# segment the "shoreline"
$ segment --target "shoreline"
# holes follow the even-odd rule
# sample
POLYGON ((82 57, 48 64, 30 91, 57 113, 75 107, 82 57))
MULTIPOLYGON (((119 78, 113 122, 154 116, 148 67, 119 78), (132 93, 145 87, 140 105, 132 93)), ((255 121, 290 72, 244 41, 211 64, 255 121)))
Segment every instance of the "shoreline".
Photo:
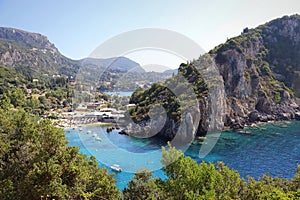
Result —
POLYGON ((85 124, 80 124, 64 125, 53 125, 56 127, 65 129, 68 128, 86 127, 94 126, 98 126, 102 127, 103 126, 113 126, 117 123, 107 122, 95 122, 91 123, 85 124))
MULTIPOLYGON (((288 122, 294 121, 298 121, 300 120, 292 119, 290 120, 270 120, 266 122, 264 122, 260 121, 249 124, 246 124, 243 128, 239 129, 235 129, 231 128, 228 126, 224 126, 224 129, 219 133, 231 131, 236 132, 242 131, 248 129, 255 128, 259 128, 260 125, 269 124, 274 124, 282 122, 288 124, 289 124, 288 122)), ((56 127, 64 129, 82 127, 87 127, 96 126, 103 127, 107 126, 108 127, 112 127, 117 125, 117 123, 109 122, 92 122, 94 123, 82 124, 73 124, 70 126, 62 126, 56 125, 56 127)))
POLYGON ((80 126, 112 126, 116 124, 117 123, 107 122, 93 122, 95 123, 83 124, 77 125, 80 126))

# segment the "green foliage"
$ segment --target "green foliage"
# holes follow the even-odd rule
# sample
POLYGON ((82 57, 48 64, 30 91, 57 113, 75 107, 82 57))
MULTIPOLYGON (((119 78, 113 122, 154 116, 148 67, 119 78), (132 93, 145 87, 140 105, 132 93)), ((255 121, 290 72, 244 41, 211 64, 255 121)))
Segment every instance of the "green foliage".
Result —
MULTIPOLYGON (((135 109, 130 112, 132 113, 130 113, 135 121, 138 122, 145 120, 147 120, 151 117, 147 114, 152 106, 157 105, 162 105, 166 110, 168 117, 172 117, 172 112, 176 113, 180 106, 177 98, 168 88, 163 86, 163 84, 159 83, 154 83, 150 88, 144 91, 142 90, 136 92, 131 96, 130 103, 134 103, 137 105, 135 109)), ((180 115, 176 115, 175 117, 176 121, 180 119, 180 115)))
POLYGON ((45 113, 43 112, 52 108, 56 109, 61 107, 61 105, 68 106, 70 105, 72 95, 71 88, 66 81, 65 77, 59 77, 51 79, 47 82, 32 83, 32 82, 28 80, 22 75, 11 68, 0 66, 0 99, 5 103, 1 105, 2 108, 9 107, 9 106, 5 104, 11 104, 15 108, 23 107, 26 111, 36 115, 41 115, 45 113), (6 101, 3 100, 6 99, 6 101))
POLYGON ((108 175, 107 170, 99 168, 95 158, 88 158, 84 155, 78 153, 79 149, 75 147, 66 147, 67 142, 65 138, 63 130, 53 127, 49 120, 42 120, 30 117, 23 111, 4 110, 0 109, 0 138, 0 185, 2 186, 0 192, 0 199, 39 199, 47 197, 51 199, 120 199, 120 194, 115 185, 115 181, 112 176, 108 175))
POLYGON ((0 67, 0 94, 6 93, 7 92, 17 86, 18 87, 20 87, 27 82, 23 75, 22 75, 18 73, 12 68, 1 66, 0 67))
MULTIPOLYGON (((182 120, 180 116, 185 116, 186 112, 191 109, 191 105, 195 105, 197 100, 203 99, 208 93, 208 87, 206 83, 203 79, 195 63, 189 64, 181 64, 178 70, 178 74, 168 79, 163 83, 156 83, 152 84, 150 88, 143 90, 144 89, 139 89, 132 94, 130 101, 130 103, 133 103, 137 105, 135 109, 130 112, 133 119, 136 122, 146 121, 150 119, 148 113, 150 109, 156 105, 160 105, 163 106, 167 114, 168 119, 174 121, 176 125, 182 120), (192 94, 196 95, 191 97, 191 93, 192 94)), ((210 81, 212 87, 214 80, 210 81)), ((157 113, 158 115, 161 113, 157 113)))
POLYGON ((217 165, 217 170, 213 164, 208 164, 204 162, 198 165, 196 162, 189 157, 184 157, 182 152, 178 152, 174 147, 169 147, 169 150, 167 152, 163 147, 163 157, 162 162, 164 166, 164 170, 168 178, 163 184, 166 192, 168 190, 168 196, 172 196, 174 200, 175 199, 236 199, 242 187, 243 181, 240 177, 237 171, 233 171, 228 168, 221 163, 217 165))
POLYGON ((129 182, 128 187, 123 190, 123 196, 125 200, 132 200, 130 199, 139 200, 147 200, 164 199, 163 196, 163 191, 159 187, 158 180, 160 179, 156 179, 152 178, 152 174, 150 171, 146 170, 141 170, 143 171, 136 172, 134 177, 133 180, 129 182))
POLYGON ((189 157, 184 157, 183 153, 177 150, 169 145, 168 149, 162 147, 162 153, 163 157, 161 161, 163 165, 163 170, 167 176, 167 180, 163 180, 151 178, 151 173, 147 172, 137 173, 134 178, 124 190, 124 199, 178 199, 182 200, 195 199, 217 199, 221 200, 228 199, 247 199, 251 200, 262 199, 299 199, 300 189, 299 179, 300 175, 300 166, 298 167, 298 171, 294 178, 290 180, 275 177, 273 178, 265 175, 257 181, 249 176, 247 181, 241 178, 238 172, 230 169, 220 162, 215 165, 214 164, 202 162, 198 164, 189 157))
MULTIPOLYGON (((102 84, 98 87, 98 91, 102 92, 109 91, 133 91, 137 88, 137 84, 135 83, 140 83, 141 87, 148 87, 151 83, 156 82, 160 82, 164 81, 172 75, 167 73, 151 72, 143 72, 143 73, 132 71, 127 71, 129 72, 117 70, 107 69, 106 71, 101 74, 100 81, 102 84)), ((96 79, 100 77, 95 77, 95 79, 96 79)))

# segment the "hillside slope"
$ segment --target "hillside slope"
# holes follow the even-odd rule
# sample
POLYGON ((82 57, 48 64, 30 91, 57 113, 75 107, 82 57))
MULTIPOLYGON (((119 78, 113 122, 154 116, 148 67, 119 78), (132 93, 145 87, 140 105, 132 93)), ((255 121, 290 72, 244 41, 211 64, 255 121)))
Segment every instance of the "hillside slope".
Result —
MULTIPOLYGON (((242 128, 246 125, 260 121, 299 119, 299 107, 295 102, 295 97, 300 95, 299 90, 300 50, 300 15, 292 15, 294 16, 280 18, 253 29, 246 28, 240 36, 229 39, 227 42, 218 46, 207 54, 202 56, 198 59, 187 64, 182 64, 179 69, 179 75, 184 76, 192 85, 198 100, 200 115, 200 122, 193 129, 197 130, 195 134, 199 135, 203 135, 207 133, 209 124, 212 120, 208 114, 211 107, 210 101, 208 97, 208 87, 205 83, 201 74, 197 74, 198 68, 203 68, 203 62, 208 56, 212 60, 212 64, 216 66, 224 82, 224 88, 226 95, 226 102, 225 119, 217 121, 215 127, 229 126, 236 129, 242 128)), ((147 113, 153 103, 164 105, 162 99, 168 99, 168 92, 160 93, 167 84, 166 82, 164 86, 159 87, 155 85, 148 90, 136 92, 131 99, 131 103, 136 103, 137 107, 131 112, 132 118, 137 122, 141 124, 148 124, 144 122, 150 119, 147 113)), ((182 113, 183 108, 179 108, 180 98, 173 97, 168 100, 168 104, 173 106, 164 106, 168 115, 168 119, 159 134, 169 139, 175 137, 176 132, 180 129, 179 124, 182 122, 186 123, 186 127, 195 125, 188 122, 187 118, 190 113, 182 113)), ((179 77, 178 75, 172 78, 175 80, 179 77)))
POLYGON ((40 80, 45 80, 49 81, 54 75, 66 76, 76 78, 78 82, 90 84, 94 86, 94 88, 104 86, 97 83, 100 82, 111 82, 110 79, 114 79, 122 77, 126 84, 122 84, 126 87, 121 87, 116 82, 112 82, 107 88, 111 90, 115 88, 126 89, 130 89, 135 87, 135 82, 143 82, 145 78, 148 82, 163 81, 172 74, 162 73, 148 73, 137 63, 125 57, 108 58, 102 59, 90 58, 86 58, 79 60, 72 60, 62 55, 55 46, 55 45, 50 42, 47 37, 37 33, 33 33, 13 28, 0 27, 0 65, 8 67, 23 75, 26 79, 30 81, 36 78, 40 80))
POLYGON ((76 73, 80 66, 78 62, 70 59, 60 54, 56 47, 44 36, 40 34, 28 32, 16 29, 0 27, 0 63, 5 66, 10 66, 15 68, 17 72, 19 72, 29 77, 38 77, 44 74, 50 75, 54 75, 61 74, 68 76, 73 75, 76 73))

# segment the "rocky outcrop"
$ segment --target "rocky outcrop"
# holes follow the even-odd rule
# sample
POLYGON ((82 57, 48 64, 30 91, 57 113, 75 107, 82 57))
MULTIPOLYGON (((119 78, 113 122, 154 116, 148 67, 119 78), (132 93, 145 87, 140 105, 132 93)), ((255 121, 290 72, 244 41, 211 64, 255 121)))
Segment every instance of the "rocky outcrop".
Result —
MULTIPOLYGON (((225 125, 234 128, 243 128, 245 124, 253 123, 259 121, 265 122, 271 120, 284 120, 295 119, 295 113, 300 109, 295 102, 294 97, 290 89, 282 82, 275 77, 281 77, 293 78, 287 74, 282 75, 275 72, 278 67, 274 66, 274 62, 269 63, 270 60, 279 62, 280 57, 273 58, 274 51, 278 51, 278 49, 273 49, 273 43, 277 43, 279 37, 283 43, 291 43, 299 46, 299 39, 300 31, 299 27, 300 23, 298 16, 293 16, 290 18, 285 18, 279 19, 259 28, 243 34, 236 38, 231 39, 226 43, 211 51, 211 55, 215 58, 216 63, 223 78, 227 97, 227 108, 225 125), (276 25, 280 24, 284 26, 279 29, 276 25)), ((281 51, 285 51, 283 48, 281 51)))
POLYGON ((299 61, 300 53, 299 49, 300 41, 300 15, 294 15, 290 16, 285 16, 279 19, 276 19, 262 26, 257 28, 260 29, 261 35, 263 38, 265 47, 269 50, 266 60, 272 67, 272 71, 278 80, 284 82, 288 87, 292 88, 296 96, 300 98, 300 59, 299 61))
MULTIPOLYGON (((245 125, 260 122, 267 122, 273 120, 285 120, 296 119, 300 120, 300 110, 299 106, 295 101, 295 97, 300 96, 297 92, 297 88, 300 84, 300 75, 297 77, 300 72, 300 16, 296 15, 289 17, 285 17, 273 21, 254 29, 245 29, 243 33, 237 37, 229 39, 226 43, 220 45, 207 54, 203 55, 198 59, 189 63, 180 65, 179 70, 179 74, 174 77, 168 82, 183 82, 178 80, 180 74, 191 84, 196 94, 198 102, 199 113, 195 115, 191 112, 185 112, 187 105, 180 110, 174 102, 181 100, 173 97, 163 88, 169 85, 161 86, 153 86, 149 89, 132 97, 132 102, 138 105, 133 113, 136 119, 143 121, 143 117, 146 113, 150 103, 156 103, 164 105, 167 110, 167 115, 166 122, 162 129, 158 132, 158 135, 168 139, 174 139, 178 138, 182 141, 189 137, 188 134, 194 134, 194 129, 197 136, 202 136, 208 133, 218 132, 222 129, 224 125, 234 129, 242 129, 245 125), (197 127, 190 120, 199 122, 197 127), (179 112, 184 113, 179 118, 178 114, 179 112), (160 101, 164 99, 167 101, 160 101)), ((179 88, 183 87, 179 84, 179 88)))

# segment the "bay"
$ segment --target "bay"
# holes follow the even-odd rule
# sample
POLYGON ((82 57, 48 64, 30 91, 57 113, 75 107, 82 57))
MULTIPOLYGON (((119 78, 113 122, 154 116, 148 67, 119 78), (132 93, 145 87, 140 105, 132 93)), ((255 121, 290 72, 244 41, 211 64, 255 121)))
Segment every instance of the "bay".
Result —
MULTIPOLYGON (((199 163, 203 160, 214 163, 221 161, 231 168, 237 170, 244 179, 248 175, 257 179, 264 174, 286 178, 292 178, 296 172, 297 166, 300 162, 300 121, 285 121, 281 122, 262 124, 256 127, 248 127, 244 130, 239 132, 229 131, 222 132, 216 144, 210 153, 203 158, 199 158, 199 153, 202 146, 201 144, 190 145, 188 149, 184 152, 186 156, 189 156, 199 163)), ((106 167, 110 173, 114 173, 109 167, 114 164, 119 164, 122 168, 124 172, 116 173, 117 185, 121 191, 133 177, 135 171, 146 168, 154 172, 155 177, 165 178, 164 172, 160 170, 162 166, 160 162, 161 156, 161 146, 166 144, 158 139, 140 139, 118 134, 118 130, 114 130, 110 133, 106 133, 106 127, 94 126, 82 127, 82 131, 69 129, 66 129, 66 137, 69 141, 68 145, 80 147, 80 152, 90 156, 92 155, 96 157, 100 167, 106 167), (96 140, 97 136, 101 141, 96 140)))

